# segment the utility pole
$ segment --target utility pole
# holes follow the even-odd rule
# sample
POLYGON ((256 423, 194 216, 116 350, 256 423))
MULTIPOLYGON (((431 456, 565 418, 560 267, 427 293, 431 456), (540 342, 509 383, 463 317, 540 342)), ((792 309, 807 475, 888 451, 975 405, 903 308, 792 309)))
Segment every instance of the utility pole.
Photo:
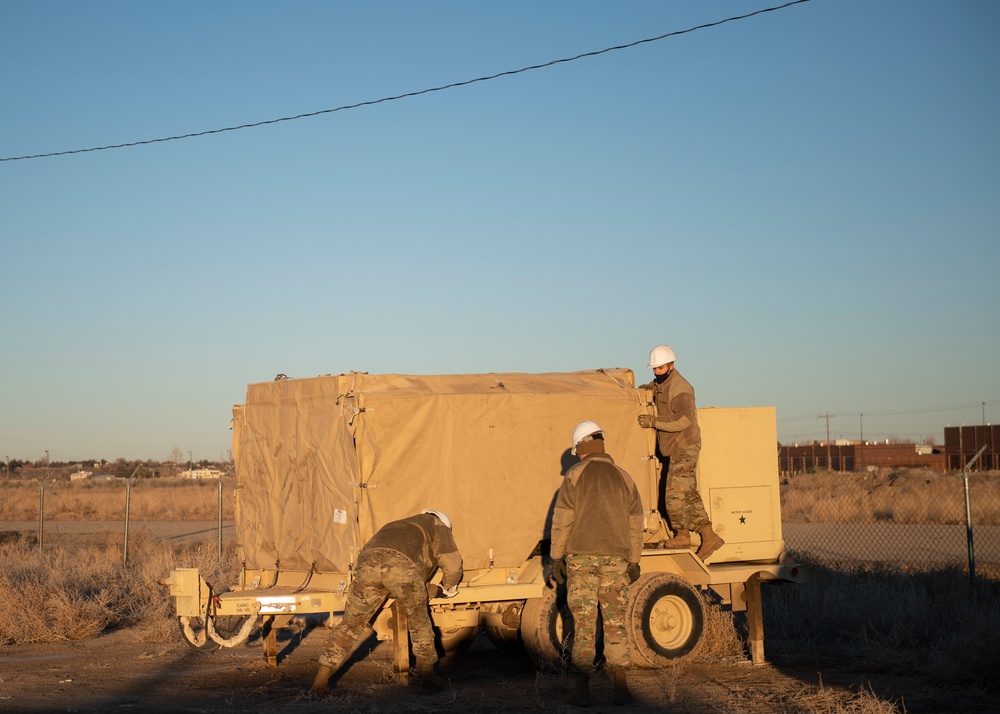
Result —
POLYGON ((861 413, 860 416, 860 444, 862 445, 864 444, 863 431, 863 413, 861 413))
POLYGON ((818 416, 817 418, 826 420, 826 436, 827 458, 827 468, 831 470, 831 450, 830 441, 829 420, 837 415, 826 414, 818 416))

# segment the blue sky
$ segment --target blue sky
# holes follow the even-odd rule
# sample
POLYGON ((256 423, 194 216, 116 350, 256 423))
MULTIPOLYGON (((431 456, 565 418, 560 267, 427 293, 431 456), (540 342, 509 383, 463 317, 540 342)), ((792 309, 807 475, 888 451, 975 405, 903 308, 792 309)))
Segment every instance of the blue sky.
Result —
MULTIPOLYGON (((825 439, 827 413, 833 438, 942 438, 942 426, 1000 421, 1000 82, 1000 4, 990 0, 812 0, 786 9, 594 57, 440 92, 244 130, 120 149, 0 163, 0 456, 18 459, 167 458, 175 447, 199 460, 228 457, 230 413, 250 382, 351 371, 415 373, 540 372, 630 366, 644 383, 649 348, 670 343, 702 406, 776 405, 781 440, 825 439)), ((780 4, 754 1, 428 3, 60 2, 0 3, 0 158, 82 149, 206 131, 344 106, 481 77, 666 34, 780 4)))

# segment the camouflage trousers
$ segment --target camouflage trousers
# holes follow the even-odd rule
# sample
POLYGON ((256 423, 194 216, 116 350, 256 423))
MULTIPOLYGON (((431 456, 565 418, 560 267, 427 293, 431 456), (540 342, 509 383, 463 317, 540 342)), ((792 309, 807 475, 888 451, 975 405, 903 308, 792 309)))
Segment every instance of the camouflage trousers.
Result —
POLYGON ((608 666, 614 668, 628 667, 630 661, 626 631, 626 617, 628 601, 628 578, 626 574, 627 558, 619 556, 583 555, 567 555, 567 604, 573 617, 574 638, 572 648, 572 663, 579 672, 592 673, 595 669, 598 608, 603 622, 604 654, 608 666))
POLYGON ((667 471, 665 489, 665 506, 672 530, 696 530, 712 525, 697 487, 696 470, 701 446, 694 446, 682 449, 672 454, 664 465, 667 471))
POLYGON ((404 608, 412 648, 418 664, 434 664, 438 659, 428 607, 428 596, 425 582, 412 561, 397 551, 381 548, 361 552, 355 568, 355 577, 350 588, 343 618, 334 628, 319 659, 319 663, 336 670, 348 659, 360 641, 371 634, 370 622, 390 595, 404 608))

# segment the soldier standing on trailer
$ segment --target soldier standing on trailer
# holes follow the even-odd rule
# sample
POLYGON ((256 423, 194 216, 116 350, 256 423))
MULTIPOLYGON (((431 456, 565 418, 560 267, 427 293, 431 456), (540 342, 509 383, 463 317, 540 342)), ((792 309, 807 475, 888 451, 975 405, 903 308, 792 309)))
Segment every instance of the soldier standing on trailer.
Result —
POLYGON ((449 517, 441 511, 426 508, 421 514, 387 523, 370 539, 359 554, 343 617, 330 635, 324 652, 319 659, 320 667, 312 687, 314 694, 329 694, 328 681, 360 644, 372 634, 371 621, 390 595, 405 609, 409 634, 424 693, 434 693, 442 687, 434 669, 438 659, 428 607, 429 589, 446 597, 455 597, 462 577, 462 558, 455 543, 449 517), (439 567, 442 572, 441 587, 427 583, 439 567))
POLYGON ((603 429, 592 421, 583 421, 575 427, 572 434, 573 452, 582 459, 569 469, 556 498, 551 529, 552 578, 559 584, 567 584, 567 600, 574 622, 572 662, 579 675, 570 702, 578 706, 590 706, 589 678, 595 669, 598 608, 603 621, 604 655, 613 679, 615 705, 631 702, 625 671, 630 662, 626 630, 628 585, 639 578, 642 545, 643 511, 638 489, 629 474, 615 464, 611 456, 605 453, 603 429))
POLYGON ((701 446, 701 435, 698 423, 694 388, 675 368, 675 354, 671 346, 659 345, 651 349, 648 367, 653 369, 654 381, 645 387, 652 387, 657 416, 642 414, 638 416, 639 426, 656 429, 657 435, 657 454, 661 464, 660 487, 667 516, 675 533, 671 539, 663 541, 661 545, 670 548, 691 548, 690 531, 697 530, 702 540, 696 555, 704 561, 724 544, 724 540, 716 534, 697 487, 696 472, 701 446))

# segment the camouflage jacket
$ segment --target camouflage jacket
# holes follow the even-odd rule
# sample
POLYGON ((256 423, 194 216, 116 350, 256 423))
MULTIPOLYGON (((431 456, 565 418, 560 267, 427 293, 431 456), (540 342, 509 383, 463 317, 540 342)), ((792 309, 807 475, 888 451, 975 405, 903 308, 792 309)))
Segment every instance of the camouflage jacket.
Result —
POLYGON ((591 454, 570 468, 557 495, 552 521, 550 554, 555 560, 567 554, 588 555, 610 555, 627 557, 629 562, 639 562, 642 546, 643 510, 638 489, 629 474, 615 464, 612 458, 605 454, 591 454))
POLYGON ((669 456, 682 449, 701 445, 701 436, 698 424, 694 388, 675 368, 665 381, 660 383, 652 382, 644 387, 652 388, 656 414, 654 425, 657 431, 657 442, 659 451, 662 456, 669 456))
POLYGON ((437 568, 441 568, 442 576, 441 586, 445 590, 453 590, 462 579, 462 558, 459 552, 451 530, 432 514, 420 514, 385 524, 365 545, 362 552, 377 549, 389 549, 401 553, 414 563, 426 582, 430 580, 437 568))

